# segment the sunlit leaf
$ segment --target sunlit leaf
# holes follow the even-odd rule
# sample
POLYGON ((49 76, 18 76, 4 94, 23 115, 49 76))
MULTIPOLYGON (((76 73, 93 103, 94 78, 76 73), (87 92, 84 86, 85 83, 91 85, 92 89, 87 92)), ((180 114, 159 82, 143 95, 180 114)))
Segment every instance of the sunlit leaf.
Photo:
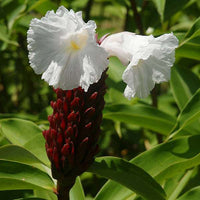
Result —
MULTIPOLYGON (((167 179, 172 178, 176 175, 185 170, 200 164, 200 135, 195 136, 184 137, 167 142, 159 145, 139 155, 130 161, 132 163, 138 166, 148 172, 152 177, 156 177, 158 181, 162 181, 167 178, 167 179)), ((126 199, 132 195, 134 195, 134 193, 124 187, 113 181, 108 181, 103 187, 100 191, 95 198, 95 200, 106 200, 105 196, 106 197, 112 197, 118 199, 118 196, 120 197, 119 199, 126 199)))
POLYGON ((159 184, 150 176, 144 171, 138 167, 122 159, 113 157, 99 157, 101 158, 96 158, 95 161, 89 169, 89 171, 105 177, 113 180, 118 182, 132 190, 146 199, 151 200, 160 200, 165 199, 165 194, 163 190, 159 184))
POLYGON ((35 124, 32 122, 26 120, 18 119, 8 119, 10 118, 6 119, 0 120, 0 127, 3 134, 10 142, 17 145, 22 146, 28 150, 32 153, 40 160, 48 166, 50 166, 50 163, 47 157, 45 149, 45 141, 42 134, 42 130, 35 124))
POLYGON ((80 178, 78 177, 77 176, 76 181, 74 185, 70 191, 70 200, 85 200, 85 197, 81 182, 80 178))
POLYGON ((24 164, 19 163, 12 161, 10 161, 0 160, 0 190, 9 190, 30 189, 43 189, 51 191, 53 190, 54 184, 52 180, 47 174, 40 170, 31 166, 24 164))

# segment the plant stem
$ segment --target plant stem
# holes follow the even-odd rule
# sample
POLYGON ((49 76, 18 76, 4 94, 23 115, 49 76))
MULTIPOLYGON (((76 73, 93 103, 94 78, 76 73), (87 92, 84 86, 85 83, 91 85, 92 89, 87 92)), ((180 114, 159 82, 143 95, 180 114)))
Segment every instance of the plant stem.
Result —
POLYGON ((153 90, 151 92, 152 106, 156 108, 157 108, 158 104, 157 97, 157 87, 155 86, 153 90))
POLYGON ((133 12, 136 24, 139 31, 141 35, 144 35, 144 29, 143 31, 142 21, 140 16, 137 10, 137 8, 135 0, 130 0, 131 5, 133 12))
POLYGON ((60 182, 58 180, 57 185, 57 194, 58 200, 69 200, 69 195, 70 187, 67 187, 60 182))
POLYGON ((90 15, 93 3, 93 0, 88 0, 88 1, 85 8, 85 21, 88 21, 90 19, 90 15))
MULTIPOLYGON (((154 88, 151 92, 152 106, 156 108, 158 107, 157 92, 157 88, 156 84, 154 88)), ((156 133, 156 136, 159 144, 162 143, 162 135, 158 133, 156 133)))

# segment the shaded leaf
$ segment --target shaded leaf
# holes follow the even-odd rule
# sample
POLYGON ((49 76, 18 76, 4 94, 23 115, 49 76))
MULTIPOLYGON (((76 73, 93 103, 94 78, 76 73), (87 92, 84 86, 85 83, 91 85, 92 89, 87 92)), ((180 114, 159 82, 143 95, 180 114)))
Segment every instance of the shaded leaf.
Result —
POLYGON ((200 16, 199 19, 198 17, 192 26, 188 31, 185 36, 185 40, 187 38, 191 39, 195 37, 200 35, 200 16))
POLYGON ((200 90, 199 88, 195 94, 194 94, 190 100, 186 105, 183 110, 180 114, 178 118, 180 128, 182 128, 194 121, 200 117, 200 90))
POLYGON ((159 13, 161 18, 161 23, 163 20, 164 12, 166 0, 153 0, 154 3, 157 9, 158 13, 159 13))
POLYGON ((200 194, 200 186, 199 186, 197 187, 196 187, 188 191, 180 197, 176 200, 199 200, 200 194))
POLYGON ((200 45, 195 43, 189 42, 186 43, 178 48, 177 50, 176 48, 176 56, 187 58, 198 60, 200 60, 199 51, 200 53, 200 45))
POLYGON ((119 105, 108 106, 105 108, 103 117, 106 119, 110 119, 114 121, 122 122, 141 126, 160 133, 166 135, 171 131, 174 126, 176 121, 174 117, 169 115, 150 106, 140 104, 130 105, 125 105, 117 104, 119 105))
POLYGON ((192 72, 186 68, 173 67, 172 69, 171 76, 171 86, 173 95, 178 106, 181 111, 185 105, 192 96, 200 86, 200 81, 198 77, 192 72))

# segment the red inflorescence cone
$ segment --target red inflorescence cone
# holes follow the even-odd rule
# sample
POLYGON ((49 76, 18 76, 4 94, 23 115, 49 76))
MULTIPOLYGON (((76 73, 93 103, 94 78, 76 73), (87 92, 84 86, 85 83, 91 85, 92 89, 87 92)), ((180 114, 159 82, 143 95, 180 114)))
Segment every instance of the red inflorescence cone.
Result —
POLYGON ((52 174, 54 178, 58 180, 58 197, 63 195, 61 190, 69 190, 74 183, 76 177, 85 171, 86 171, 93 161, 98 151, 98 147, 97 143, 100 132, 100 124, 102 120, 102 110, 104 106, 104 95, 106 90, 105 81, 107 75, 104 71, 101 78, 97 83, 92 84, 86 93, 81 87, 71 90, 66 90, 56 89, 57 99, 55 102, 50 102, 53 109, 53 114, 48 117, 50 125, 49 130, 42 131, 46 141, 46 151, 52 166, 52 174))

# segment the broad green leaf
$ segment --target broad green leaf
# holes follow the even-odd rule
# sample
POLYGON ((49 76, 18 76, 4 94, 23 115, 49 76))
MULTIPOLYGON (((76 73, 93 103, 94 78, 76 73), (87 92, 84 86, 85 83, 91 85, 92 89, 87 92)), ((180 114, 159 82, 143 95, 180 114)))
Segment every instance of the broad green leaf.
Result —
POLYGON ((176 200, 199 200, 200 194, 200 186, 193 188, 185 193, 180 197, 176 200))
POLYGON ((6 119, 0 120, 0 128, 2 132, 9 141, 14 144, 18 145, 22 145, 22 146, 27 142, 39 134, 42 134, 42 131, 37 125, 30 121, 19 119, 12 118, 10 119, 6 119))
POLYGON ((53 180, 47 174, 40 170, 34 167, 24 164, 11 161, 0 160, 0 190, 9 190, 30 189, 43 189, 47 190, 52 191, 54 186, 53 180))
POLYGON ((8 118, 15 118, 27 120, 33 121, 37 121, 38 119, 39 118, 35 115, 28 114, 26 113, 27 114, 23 113, 0 113, 0 120, 8 118))
POLYGON ((133 163, 142 168, 154 177, 165 178, 169 178, 178 172, 183 171, 189 168, 196 166, 200 163, 200 144, 199 146, 200 140, 200 135, 195 135, 197 136, 192 136, 182 137, 159 145, 152 149, 141 154, 129 162, 133 163), (166 169, 167 170, 171 173, 166 173, 166 169), (154 161, 156 162, 151 162, 154 161))
POLYGON ((45 140, 42 135, 43 134, 38 134, 40 135, 37 135, 33 138, 23 145, 23 147, 30 151, 32 153, 47 166, 50 167, 50 162, 47 156, 45 148, 45 140))
POLYGON ((150 106, 140 104, 130 105, 125 105, 117 104, 119 105, 107 106, 105 109, 103 117, 106 119, 110 119, 110 120, 122 122, 141 126, 142 127, 155 131, 162 134, 167 135, 171 131, 174 126, 176 121, 174 117, 169 115, 150 106))
POLYGON ((32 122, 25 120, 20 119, 16 119, 12 118, 14 119, 8 119, 0 120, 0 127, 3 134, 10 142, 17 145, 22 146, 33 154, 46 165, 49 167, 50 163, 47 157, 45 149, 45 141, 42 134, 42 130, 35 124, 32 122))
POLYGON ((82 186, 81 181, 79 176, 78 178, 77 176, 76 181, 74 185, 70 191, 70 200, 85 200, 85 196, 82 186))
POLYGON ((153 0, 154 3, 157 9, 158 13, 159 13, 161 18, 161 23, 163 20, 164 12, 166 0, 153 0))
POLYGON ((186 68, 181 67, 174 67, 172 68, 171 77, 171 86, 173 95, 178 106, 181 111, 185 105, 192 96, 200 86, 200 81, 198 77, 192 72, 186 68))
POLYGON ((0 159, 11 161, 14 161, 22 163, 33 166, 37 167, 41 167, 41 161, 35 157, 35 156, 25 149, 19 146, 13 145, 5 145, 0 148, 0 159))
MULTIPOLYGON (((200 164, 200 135, 195 136, 184 137, 167 142, 159 145, 139 155, 135 158, 130 161, 132 163, 142 168, 152 176, 157 178, 157 180, 161 181, 166 178, 168 179, 178 174, 182 171, 189 169, 196 166, 200 164)), ((119 200, 125 200, 134 193, 124 187, 113 181, 108 181, 102 188, 94 200, 106 200, 106 196, 108 198, 114 196, 116 200, 119 195, 119 200)))
POLYGON ((144 171, 138 167, 122 159, 113 157, 99 157, 101 158, 96 158, 95 161, 89 169, 88 171, 100 175, 109 179, 111 179, 123 185, 140 195, 144 198, 150 200, 158 200, 165 199, 165 195, 164 191, 158 183, 149 175, 144 171))

